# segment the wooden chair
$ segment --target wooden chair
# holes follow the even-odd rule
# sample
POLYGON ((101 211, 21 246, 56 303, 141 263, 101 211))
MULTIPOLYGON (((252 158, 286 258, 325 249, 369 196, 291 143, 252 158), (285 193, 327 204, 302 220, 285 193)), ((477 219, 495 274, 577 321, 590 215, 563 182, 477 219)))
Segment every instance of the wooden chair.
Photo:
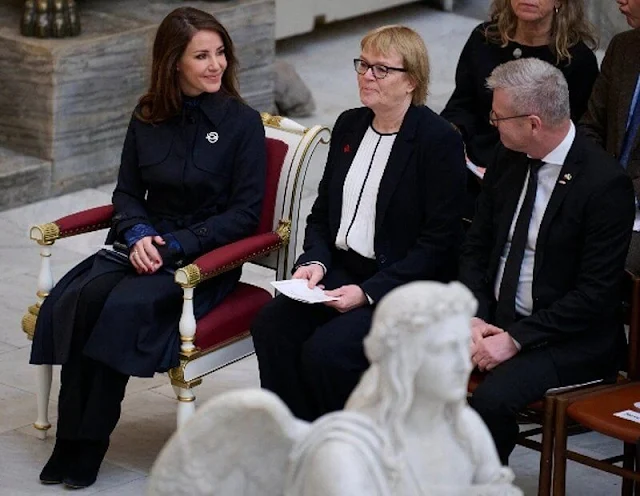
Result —
POLYGON ((632 410, 640 414, 640 409, 633 404, 640 401, 639 351, 640 333, 640 277, 627 272, 626 283, 627 306, 626 319, 629 326, 627 375, 615 384, 599 386, 590 390, 566 393, 556 397, 553 484, 553 496, 565 495, 567 459, 613 474, 623 477, 622 496, 640 495, 640 453, 636 446, 640 438, 640 424, 614 416, 614 413, 624 410, 632 410), (619 440, 623 442, 623 451, 621 455, 603 459, 598 459, 567 449, 567 426, 568 422, 575 422, 585 428, 619 440), (614 465, 622 461, 622 467, 614 465))
MULTIPOLYGON (((174 281, 183 288, 183 306, 179 326, 181 344, 180 365, 168 372, 178 400, 177 424, 182 425, 195 410, 195 396, 193 388, 200 384, 204 376, 253 353, 253 344, 248 330, 250 323, 261 307, 271 299, 269 291, 243 282, 220 304, 196 322, 193 312, 192 298, 194 289, 199 283, 248 262, 254 262, 275 270, 275 279, 283 279, 289 275, 297 255, 296 240, 306 221, 300 207, 308 169, 312 161, 316 167, 324 167, 324 161, 312 159, 320 146, 326 150, 330 135, 328 128, 317 126, 307 129, 291 120, 263 114, 268 161, 265 193, 259 228, 253 236, 213 250, 201 256, 191 264, 177 270, 174 281)), ((22 320, 23 329, 32 340, 40 305, 54 285, 50 261, 54 242, 59 239, 110 227, 113 210, 111 204, 68 215, 49 223, 33 226, 29 235, 40 245, 41 264, 37 290, 38 302, 30 307, 22 320)), ((38 415, 34 426, 43 440, 50 425, 48 418, 48 408, 52 375, 52 365, 39 365, 37 373, 37 392, 38 415)))

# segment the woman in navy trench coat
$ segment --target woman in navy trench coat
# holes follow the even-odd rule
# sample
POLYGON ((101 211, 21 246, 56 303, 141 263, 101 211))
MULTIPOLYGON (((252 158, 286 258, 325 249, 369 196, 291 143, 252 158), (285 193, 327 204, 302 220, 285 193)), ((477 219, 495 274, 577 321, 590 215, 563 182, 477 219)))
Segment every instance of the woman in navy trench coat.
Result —
MULTIPOLYGON (((173 11, 161 23, 154 42, 151 86, 135 110, 126 135, 117 185, 112 198, 116 213, 106 242, 126 247, 121 257, 101 252, 81 262, 56 285, 40 310, 32 351, 31 364, 62 364, 57 437, 53 454, 40 475, 42 483, 63 483, 72 487, 87 487, 94 482, 117 420, 129 375, 146 377, 178 365, 179 339, 177 330, 182 300, 180 287, 173 282, 172 269, 188 262, 208 251, 252 234, 258 225, 265 178, 266 161, 264 131, 259 114, 244 104, 237 91, 236 60, 228 33, 212 15, 187 6, 173 11)), ((196 318, 209 310, 233 289, 241 274, 239 269, 198 286, 194 296, 196 318)))

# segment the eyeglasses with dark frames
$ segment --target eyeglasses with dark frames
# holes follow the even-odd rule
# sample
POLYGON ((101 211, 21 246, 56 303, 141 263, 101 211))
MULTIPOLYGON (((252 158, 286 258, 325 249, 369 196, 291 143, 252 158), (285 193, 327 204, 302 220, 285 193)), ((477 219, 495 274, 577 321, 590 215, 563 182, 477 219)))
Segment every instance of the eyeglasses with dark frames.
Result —
POLYGON ((489 114, 489 122, 494 126, 496 126, 498 122, 508 120, 519 118, 522 118, 531 116, 531 114, 521 114, 512 116, 502 117, 498 117, 495 111, 491 110, 489 114))
POLYGON ((357 73, 361 75, 365 75, 370 68, 375 79, 384 79, 388 75, 390 71, 407 72, 407 69, 403 68, 392 67, 380 64, 369 64, 361 59, 357 58, 353 60, 354 64, 354 68, 357 73))

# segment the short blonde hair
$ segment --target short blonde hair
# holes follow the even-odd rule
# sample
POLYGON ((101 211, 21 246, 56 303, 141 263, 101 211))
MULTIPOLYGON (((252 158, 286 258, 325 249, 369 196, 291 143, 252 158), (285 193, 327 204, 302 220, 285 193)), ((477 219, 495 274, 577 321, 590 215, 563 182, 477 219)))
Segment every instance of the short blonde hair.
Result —
POLYGON ((399 25, 390 25, 377 28, 366 34, 361 42, 361 50, 370 51, 388 56, 393 50, 403 58, 403 65, 415 86, 412 96, 412 104, 417 105, 423 105, 427 99, 430 74, 430 68, 427 50, 423 40, 419 34, 410 28, 399 25))

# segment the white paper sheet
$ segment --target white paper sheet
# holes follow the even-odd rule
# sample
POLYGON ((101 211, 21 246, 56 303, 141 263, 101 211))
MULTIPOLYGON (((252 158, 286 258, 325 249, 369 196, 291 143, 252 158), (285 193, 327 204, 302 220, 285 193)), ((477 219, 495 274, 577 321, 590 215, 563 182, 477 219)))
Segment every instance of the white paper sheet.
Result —
POLYGON ((315 288, 309 289, 307 285, 307 280, 301 279, 293 279, 289 280, 271 282, 271 285, 283 294, 292 299, 311 304, 338 300, 338 298, 327 296, 322 289, 316 286, 315 288))
POLYGON ((615 413, 614 412, 614 416, 635 422, 636 423, 640 423, 640 412, 631 410, 626 410, 615 413))

